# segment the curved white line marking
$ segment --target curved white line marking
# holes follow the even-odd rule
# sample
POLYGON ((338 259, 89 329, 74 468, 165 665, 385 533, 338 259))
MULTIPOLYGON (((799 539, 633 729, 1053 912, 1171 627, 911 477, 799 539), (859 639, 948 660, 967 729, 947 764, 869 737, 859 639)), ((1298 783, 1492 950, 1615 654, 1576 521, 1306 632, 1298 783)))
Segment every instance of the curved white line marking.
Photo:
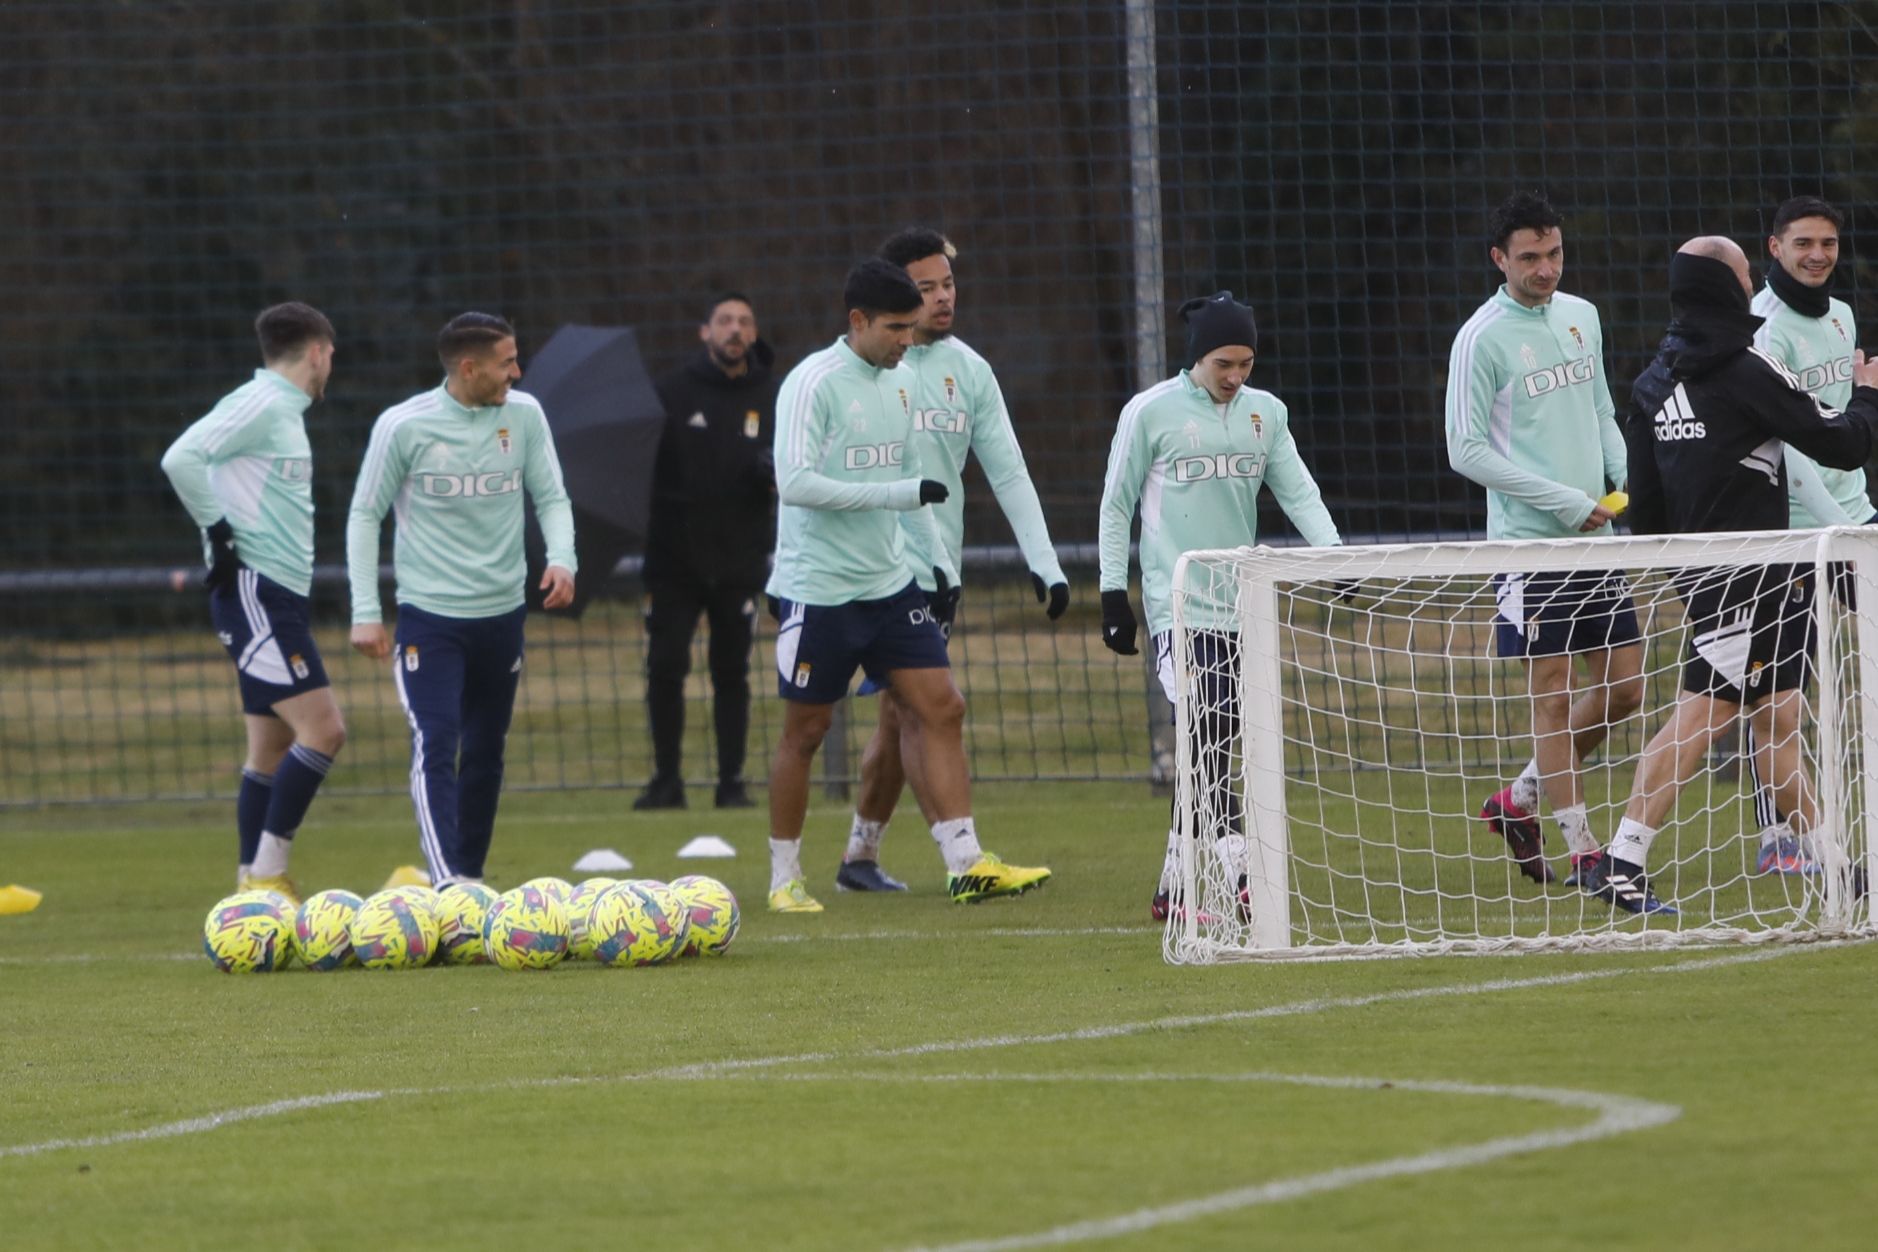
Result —
MULTIPOLYGON (((1329 1088, 1375 1088, 1385 1084, 1399 1090, 1450 1095, 1497 1097, 1539 1101, 1575 1110, 1596 1111, 1597 1119, 1583 1126, 1535 1132, 1282 1179, 1110 1217, 1074 1223, 1027 1234, 922 1247, 914 1252, 1003 1252, 1108 1239, 1202 1218, 1378 1181, 1483 1164, 1509 1156, 1565 1147, 1664 1125, 1682 1114, 1679 1107, 1617 1095, 1555 1088, 1263 1073, 1211 1077, 1210 1081, 1266 1082, 1329 1088)), ((1041 1074, 1028 1080, 1047 1081, 1041 1074)))
POLYGON ((329 1093, 236 1108, 176 1122, 85 1137, 0 1146, 0 1158, 36 1155, 65 1148, 106 1146, 206 1132, 225 1125, 317 1107, 399 1097, 415 1097, 608 1083, 717 1077, 803 1064, 881 1060, 1063 1042, 1104 1040, 1146 1033, 1303 1015, 1391 1003, 1567 985, 1631 976, 1691 972, 1763 961, 1821 948, 1815 947, 1760 950, 1651 967, 1629 967, 1408 989, 1361 996, 1321 998, 1255 1009, 1165 1018, 1026 1035, 1007 1035, 848 1051, 821 1051, 686 1064, 638 1073, 524 1080, 471 1085, 329 1093))
POLYGON ((412 1092, 385 1090, 327 1093, 220 1111, 196 1118, 162 1124, 142 1129, 76 1138, 50 1140, 38 1143, 0 1147, 0 1157, 35 1155, 66 1148, 87 1148, 176 1137, 213 1130, 224 1126, 311 1108, 374 1101, 412 1092))
MULTIPOLYGON (((974 1082, 1071 1083, 1141 1083, 1145 1082, 1268 1083, 1345 1090, 1398 1090, 1433 1094, 1529 1100, 1599 1115, 1587 1125, 1536 1132, 1271 1181, 1180 1202, 1014 1236, 923 1247, 914 1252, 1004 1252, 1112 1238, 1243 1209, 1384 1180, 1479 1165, 1510 1156, 1565 1147, 1664 1125, 1682 1114, 1679 1107, 1619 1095, 1557 1088, 1265 1072, 1207 1075, 1168 1073, 1107 1074, 1001 1073, 911 1075, 845 1070, 828 1074, 694 1073, 665 1075, 681 1081, 721 1080, 958 1083, 974 1082)), ((486 1086, 331 1093, 248 1107, 131 1132, 0 1149, 0 1157, 173 1137, 309 1108, 373 1101, 400 1095, 429 1095, 491 1089, 486 1086)), ((513 1086, 570 1086, 595 1079, 564 1078, 513 1086)), ((658 1075, 626 1076, 616 1080, 639 1081, 658 1075)))

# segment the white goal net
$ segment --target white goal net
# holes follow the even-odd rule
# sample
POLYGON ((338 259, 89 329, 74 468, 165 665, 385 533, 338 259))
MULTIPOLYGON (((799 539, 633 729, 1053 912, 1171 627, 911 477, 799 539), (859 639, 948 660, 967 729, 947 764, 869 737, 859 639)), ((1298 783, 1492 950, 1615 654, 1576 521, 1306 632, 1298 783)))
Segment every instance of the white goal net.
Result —
MULTIPOLYGON (((1169 962, 1788 941, 1875 933, 1865 886, 1873 869, 1878 792, 1865 781, 1878 758, 1878 527, 1754 534, 1190 552, 1175 572, 1172 662, 1178 732, 1177 791, 1164 885, 1173 899, 1163 945, 1169 962), (1527 831, 1542 832, 1541 867, 1482 818, 1483 803, 1510 786, 1534 756, 1534 706, 1525 663, 1498 654, 1541 630, 1532 601, 1544 588, 1583 587, 1588 580, 1629 595, 1640 634, 1641 703, 1625 717, 1600 719, 1603 738, 1579 764, 1588 837, 1607 853, 1633 795, 1647 743, 1677 712, 1690 654, 1709 662, 1705 691, 1732 665, 1748 712, 1714 700, 1690 701, 1716 729, 1677 793, 1646 787, 1669 804, 1647 846, 1647 884, 1662 908, 1637 914, 1567 880, 1580 874, 1543 783, 1527 831), (1765 697, 1761 662, 1804 675, 1793 695, 1765 697), (1802 627, 1763 632, 1762 609, 1784 601, 1802 627), (1758 788, 1751 764, 1787 789, 1758 788), (1703 600, 1718 585, 1751 591, 1703 600)), ((1572 661, 1573 736, 1581 742, 1603 695, 1585 658, 1572 661)))

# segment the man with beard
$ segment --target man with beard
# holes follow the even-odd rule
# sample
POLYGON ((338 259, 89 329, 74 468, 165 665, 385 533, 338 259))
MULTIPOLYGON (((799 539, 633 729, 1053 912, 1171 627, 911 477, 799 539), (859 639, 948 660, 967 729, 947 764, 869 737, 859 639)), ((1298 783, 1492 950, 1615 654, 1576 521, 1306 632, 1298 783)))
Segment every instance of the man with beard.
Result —
POLYGON ((236 668, 247 733, 247 752, 237 799, 238 888, 275 890, 298 902, 298 891, 287 871, 292 839, 345 739, 345 726, 309 627, 308 606, 314 555, 310 448, 303 419, 307 407, 323 397, 334 354, 334 329, 322 312, 292 301, 263 310, 254 322, 264 366, 181 435, 165 453, 160 464, 194 520, 203 530, 211 619, 236 668))
MULTIPOLYGON (((897 233, 881 245, 880 257, 905 269, 925 299, 903 362, 916 378, 913 440, 919 444, 923 473, 947 485, 948 497, 930 508, 941 541, 955 566, 961 561, 964 523, 963 471, 968 457, 976 457, 1025 558, 1037 598, 1052 621, 1061 616, 1069 604, 1069 588, 1049 536, 1041 507, 998 383, 989 362, 952 334, 957 303, 952 263, 957 251, 944 234, 915 226, 897 233)), ((917 730, 890 691, 864 681, 860 694, 879 691, 879 722, 862 755, 861 778, 848 844, 835 882, 845 891, 904 891, 906 886, 879 867, 879 847, 906 780, 904 753, 918 750, 917 730)), ((924 550, 929 528, 922 524, 905 528, 910 565, 948 643, 959 601, 958 587, 941 597, 931 574, 936 561, 924 550)))
POLYGON ((700 614, 707 618, 718 766, 715 800, 717 808, 750 807, 743 780, 750 705, 748 672, 757 597, 766 578, 775 511, 772 448, 776 388, 772 350, 759 334, 752 303, 741 293, 727 291, 711 303, 699 328, 701 351, 655 383, 667 417, 657 460, 644 570, 647 622, 646 705, 654 749, 655 775, 633 806, 638 810, 681 808, 686 804, 681 762, 685 718, 684 683, 690 669, 691 646, 700 614))
MULTIPOLYGON (((1559 289, 1564 263, 1562 219, 1537 193, 1516 193, 1499 207, 1490 222, 1491 259, 1507 280, 1456 333, 1447 380, 1446 431, 1451 466, 1488 490, 1487 538, 1547 540, 1609 534, 1613 511, 1602 503, 1608 488, 1625 486, 1625 451, 1604 373, 1601 319, 1592 303, 1559 289)), ((1572 860, 1572 885, 1601 848, 1587 814, 1581 764, 1643 700, 1641 633, 1628 586, 1621 574, 1595 569, 1560 573, 1511 571, 1495 577, 1495 653, 1525 663, 1535 753, 1512 782, 1483 801, 1479 816, 1501 837, 1522 874, 1540 885, 1553 880, 1537 815, 1543 791, 1572 860), (1574 694, 1574 672, 1581 657, 1584 677, 1574 694)))
MULTIPOLYGON (((1803 387, 1830 408, 1843 408, 1850 402, 1856 327, 1850 307, 1829 295, 1839 255, 1842 214, 1818 197, 1802 196, 1786 200, 1776 211, 1767 245, 1774 264, 1767 269, 1767 284, 1752 300, 1751 311, 1766 320, 1755 334, 1755 346, 1799 377, 1803 387)), ((1841 470, 1822 466, 1790 445, 1784 455, 1789 482, 1789 525, 1795 529, 1866 524, 1875 520, 1864 468, 1841 470)), ((1756 815, 1760 830, 1758 873, 1805 874, 1815 868, 1774 803, 1773 789, 1759 783, 1751 734, 1745 753, 1754 782, 1756 815)))
MULTIPOLYGON (((1851 373, 1854 390, 1845 411, 1826 407, 1786 368, 1752 346, 1763 320, 1749 311, 1750 279, 1746 255, 1731 240, 1710 235, 1689 240, 1670 262, 1670 294, 1674 316, 1652 364, 1636 380, 1626 424, 1632 527, 1639 534, 1686 534, 1787 529, 1788 489, 1783 447, 1790 445, 1829 468, 1852 469, 1868 460, 1878 411, 1878 366, 1854 351, 1851 373)), ((1769 784, 1796 837, 1816 856, 1832 847, 1804 768, 1800 725, 1811 638, 1813 567, 1783 563, 1679 571, 1676 581, 1689 613, 1689 639, 1677 704, 1643 751, 1623 818, 1604 858, 1590 867, 1580 886, 1617 909, 1634 914, 1675 912, 1655 896, 1645 869, 1652 842, 1708 748, 1745 710, 1753 730, 1759 777, 1769 784)))

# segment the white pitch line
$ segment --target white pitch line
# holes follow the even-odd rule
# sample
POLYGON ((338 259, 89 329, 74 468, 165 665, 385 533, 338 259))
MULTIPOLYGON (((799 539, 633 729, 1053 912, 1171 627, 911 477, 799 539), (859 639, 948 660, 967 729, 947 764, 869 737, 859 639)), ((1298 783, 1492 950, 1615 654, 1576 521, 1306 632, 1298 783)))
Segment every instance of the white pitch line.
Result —
POLYGON ((57 1140, 0 1148, 0 1157, 34 1155, 67 1148, 89 1148, 199 1133, 242 1122, 312 1108, 373 1101, 408 1093, 394 1090, 337 1092, 300 1097, 222 1111, 191 1119, 163 1124, 139 1130, 57 1140))
POLYGON ((1103 935, 1158 935, 1163 928, 1158 925, 1068 928, 1031 928, 1017 927, 949 930, 942 932, 899 930, 883 930, 827 934, 791 934, 752 936, 749 943, 807 943, 827 941, 948 941, 968 937, 1017 938, 1040 937, 1083 937, 1103 935))
POLYGON ((1719 956, 1661 966, 1593 970, 1406 989, 1355 996, 1319 998, 1251 1009, 1164 1018, 1025 1035, 1009 1035, 924 1043, 843 1053, 822 1053, 724 1060, 671 1067, 648 1075, 657 1078, 688 1078, 817 1061, 893 1059, 1031 1045, 1107 1040, 1154 1032, 1265 1020, 1398 1003, 1484 994, 1493 992, 1564 986, 1640 975, 1690 972, 1775 959, 1807 949, 1779 948, 1719 956))
POLYGON ((1569 1089, 1387 1079, 1263 1073, 1216 1077, 1211 1080, 1268 1082, 1328 1088, 1375 1088, 1385 1084, 1401 1091, 1537 1100, 1571 1109, 1596 1111, 1599 1117, 1584 1126, 1535 1132, 1255 1184, 1172 1204, 1140 1209, 1116 1216, 1074 1223, 1026 1234, 921 1247, 913 1252, 1006 1252, 1108 1239, 1249 1208, 1344 1189, 1365 1183, 1480 1165, 1510 1156, 1571 1146, 1663 1125, 1681 1116, 1680 1107, 1630 1097, 1569 1089))
POLYGON ((99 1147, 200 1133, 233 1123, 315 1107, 398 1097, 418 1097, 594 1084, 722 1077, 799 1065, 893 1059, 1068 1042, 1098 1041, 1148 1033, 1264 1020, 1397 1003, 1577 984, 1632 976, 1692 972, 1769 960, 1818 948, 1782 948, 1718 956, 1660 966, 1630 967, 1415 988, 1358 996, 1317 998, 1255 1009, 1180 1016, 1025 1035, 1004 1035, 847 1051, 830 1050, 686 1064, 638 1073, 510 1081, 482 1084, 332 1093, 238 1108, 177 1122, 80 1138, 0 1146, 0 1158, 37 1155, 66 1147, 99 1147))

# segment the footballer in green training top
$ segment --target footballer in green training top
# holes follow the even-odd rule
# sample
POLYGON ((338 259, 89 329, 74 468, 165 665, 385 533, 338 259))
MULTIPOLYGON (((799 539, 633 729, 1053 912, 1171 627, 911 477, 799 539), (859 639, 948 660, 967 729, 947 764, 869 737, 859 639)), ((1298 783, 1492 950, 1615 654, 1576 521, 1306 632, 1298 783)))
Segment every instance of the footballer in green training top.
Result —
MULTIPOLYGON (((907 271, 925 300, 902 364, 915 378, 912 442, 918 444, 923 473, 947 486, 947 499, 929 507, 940 541, 954 566, 961 563, 964 520, 963 472, 968 457, 976 457, 1023 553, 1036 594, 1051 621, 1061 616, 1069 604, 1069 585, 1052 545, 1039 500, 994 372, 984 358, 952 334, 957 302, 952 243, 937 231, 911 226, 884 242, 878 255, 907 271)), ((880 693, 878 723, 862 755, 862 772, 848 843, 836 880, 838 890, 901 891, 906 887, 879 866, 879 847, 907 777, 901 755, 903 715, 892 692, 866 680, 859 693, 880 693)), ((949 644, 960 588, 938 595, 928 538, 932 531, 923 517, 905 533, 911 573, 924 592, 949 644)))
MULTIPOLYGON (((1498 207, 1490 222, 1490 256, 1507 281, 1461 328, 1452 345, 1447 383, 1446 438, 1452 468, 1487 489, 1489 539, 1550 539, 1609 535, 1613 510, 1600 502, 1609 490, 1626 485, 1626 450, 1606 381, 1600 319, 1590 302, 1558 290, 1564 263, 1562 219, 1537 193, 1517 193, 1498 207)), ((1601 847, 1586 818, 1581 763, 1642 700, 1640 632, 1627 581, 1617 572, 1591 570, 1562 574, 1507 573, 1496 578, 1496 654, 1525 661, 1536 752, 1514 781, 1484 801, 1480 815, 1506 842, 1522 873, 1539 883, 1553 881, 1536 815, 1542 786, 1573 861, 1573 883, 1601 847), (1586 662, 1587 681, 1573 703, 1573 657, 1586 662)))
POLYGON ((335 351, 333 327, 322 312, 292 301, 266 309, 254 321, 264 367, 185 431, 164 454, 161 465, 192 518, 204 531, 211 619, 236 668, 247 733, 247 752, 237 798, 238 888, 274 890, 298 902, 298 890, 288 873, 291 842, 345 738, 345 726, 310 630, 308 603, 314 556, 312 462, 303 413, 324 394, 335 351))
MULTIPOLYGON (((1256 323, 1252 310, 1225 291, 1184 303, 1179 310, 1187 325, 1187 369, 1133 397, 1123 408, 1111 446, 1099 514, 1099 576, 1103 644, 1120 655, 1136 655, 1137 623, 1128 599, 1131 521, 1139 502, 1143 598, 1160 682, 1170 704, 1192 699, 1200 785, 1220 823, 1213 844, 1219 864, 1237 882, 1242 908, 1249 910, 1243 816, 1229 761, 1238 727, 1236 680, 1238 638, 1223 622, 1189 619, 1192 692, 1175 689, 1173 574, 1186 552, 1253 545, 1257 540, 1257 501, 1261 488, 1268 485, 1286 515, 1312 546, 1338 546, 1342 540, 1296 447, 1287 405, 1272 393, 1246 385, 1255 359, 1256 323)), ((1179 903, 1173 896, 1177 824, 1170 821, 1166 858, 1149 913, 1162 922, 1179 903)))
POLYGON ((437 338, 437 359, 446 372, 443 383, 387 410, 376 420, 360 470, 348 520, 347 555, 352 596, 352 646, 374 660, 393 655, 392 677, 411 731, 411 792, 431 886, 482 881, 501 789, 506 741, 524 658, 524 491, 532 498, 546 543, 543 607, 554 609, 572 602, 576 567, 572 510, 545 414, 535 398, 512 388, 521 376, 515 330, 501 317, 470 311, 447 322, 437 338), (395 641, 385 631, 378 581, 380 536, 385 514, 395 509, 394 569, 398 611, 395 641))
POLYGON ((796 365, 782 384, 776 407, 774 453, 780 506, 774 569, 766 591, 776 600, 778 691, 787 704, 770 777, 771 910, 790 914, 822 911, 804 883, 799 847, 807 807, 809 768, 856 669, 890 689, 923 737, 916 790, 947 868, 947 894, 960 903, 1025 892, 1049 878, 1049 870, 1008 865, 978 845, 961 734, 964 702, 951 678, 945 644, 926 597, 909 568, 902 513, 926 530, 935 588, 941 596, 959 580, 955 563, 932 529, 931 505, 945 501, 950 489, 924 474, 920 445, 911 439, 916 379, 902 364, 923 299, 904 269, 874 257, 850 270, 844 290, 848 329, 842 338, 796 365))
MULTIPOLYGON (((1843 216, 1835 206, 1813 195, 1790 198, 1776 209, 1767 246, 1772 263, 1767 269, 1767 285, 1751 300, 1751 311, 1765 320, 1754 336, 1754 347, 1796 376, 1801 386, 1828 407, 1843 410, 1852 398, 1856 325, 1850 306, 1830 294, 1839 256, 1843 216)), ((1797 529, 1878 523, 1869 495, 1865 469, 1841 470, 1823 466, 1788 443, 1784 455, 1788 478, 1790 527, 1797 529)), ((1759 778, 1752 728, 1744 719, 1747 745, 1741 756, 1750 764, 1760 836, 1757 872, 1802 875, 1817 869, 1774 802, 1774 790, 1759 778)))

